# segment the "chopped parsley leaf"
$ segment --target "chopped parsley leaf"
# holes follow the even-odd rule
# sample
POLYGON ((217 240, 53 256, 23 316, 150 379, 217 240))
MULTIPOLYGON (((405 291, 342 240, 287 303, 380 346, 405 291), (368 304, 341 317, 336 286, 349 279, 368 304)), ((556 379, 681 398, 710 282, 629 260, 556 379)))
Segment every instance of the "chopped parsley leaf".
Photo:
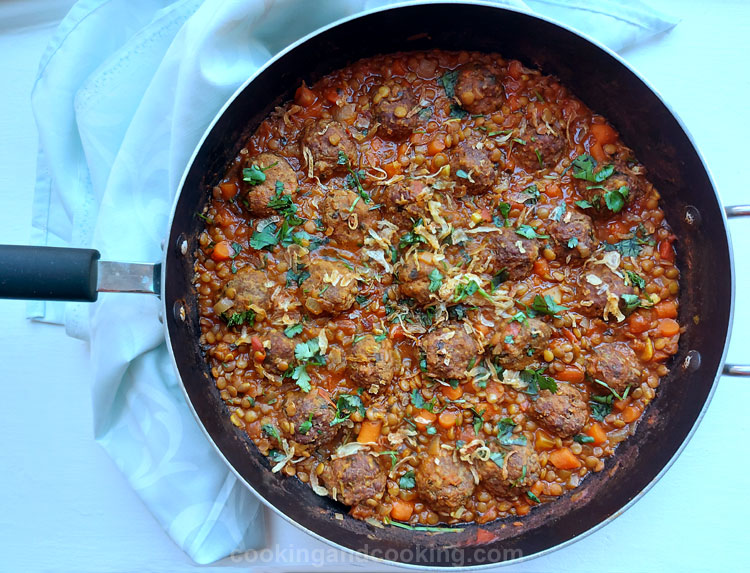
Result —
POLYGON ((645 280, 633 271, 627 270, 625 272, 632 286, 636 287, 642 290, 645 288, 646 284, 645 280))
POLYGON ((614 171, 614 165, 608 165, 601 168, 597 173, 595 170, 597 163, 589 154, 582 154, 575 159, 572 164, 572 173, 573 177, 596 183, 600 183, 612 175, 614 171))
POLYGON ((343 422, 348 419, 353 412, 358 411, 363 418, 365 414, 365 409, 360 397, 358 395, 346 394, 339 394, 336 404, 336 412, 334 420, 330 421, 330 426, 334 426, 343 422))
POLYGON ((308 416, 307 420, 300 424, 299 428, 299 432, 302 434, 307 434, 310 430, 312 427, 312 420, 314 413, 315 412, 310 412, 309 416, 308 416))
POLYGON ((303 324, 295 324, 289 326, 284 330, 284 334, 289 338, 292 338, 297 335, 302 333, 303 329, 303 324))
POLYGON ((429 292, 435 292, 439 290, 441 286, 443 281, 443 276, 436 267, 430 272, 428 276, 430 280, 429 288, 429 292))
POLYGON ((404 489, 413 489, 416 485, 415 477, 415 473, 412 469, 408 471, 403 474, 399 480, 399 488, 404 489))
POLYGON ((251 167, 243 169, 243 180, 250 183, 252 185, 258 185, 266 181, 266 177, 265 172, 278 164, 278 162, 275 162, 266 167, 260 167, 254 164, 251 167))
POLYGON ((555 208, 548 217, 554 221, 559 222, 562 218, 565 213, 566 209, 566 204, 562 203, 555 208))
POLYGON ((513 430, 516 425, 511 418, 506 417, 500 420, 497 425, 498 432, 497 434, 497 438, 500 444, 507 447, 515 445, 524 446, 528 443, 526 437, 522 434, 515 436, 513 434, 513 430))
POLYGON ((581 444, 591 443, 595 441, 596 440, 592 437, 584 434, 578 434, 573 437, 574 441, 581 444))
POLYGON ((553 393, 557 392, 557 382, 552 378, 543 374, 545 368, 543 367, 535 371, 533 368, 527 368, 520 372, 520 379, 527 383, 527 387, 524 392, 531 395, 536 395, 541 390, 546 389, 553 393))
POLYGON ((262 427, 262 431, 270 437, 275 439, 279 442, 281 442, 281 437, 277 428, 270 424, 263 424, 262 427))
POLYGON ((550 295, 536 295, 532 304, 531 307, 537 313, 549 315, 556 317, 558 312, 569 310, 568 307, 565 307, 556 303, 550 295))
POLYGON ((537 234, 536 229, 528 225, 524 224, 519 226, 516 230, 517 234, 528 239, 544 238, 548 238, 550 235, 545 235, 537 234))
POLYGON ((540 196, 540 192, 536 184, 532 184, 524 189, 521 193, 530 196, 525 201, 524 199, 524 204, 529 206, 533 205, 537 203, 540 196))
POLYGON ((221 316, 227 323, 228 328, 229 327, 244 325, 253 326, 256 314, 253 310, 248 310, 244 312, 233 312, 230 316, 226 313, 222 313, 221 316))

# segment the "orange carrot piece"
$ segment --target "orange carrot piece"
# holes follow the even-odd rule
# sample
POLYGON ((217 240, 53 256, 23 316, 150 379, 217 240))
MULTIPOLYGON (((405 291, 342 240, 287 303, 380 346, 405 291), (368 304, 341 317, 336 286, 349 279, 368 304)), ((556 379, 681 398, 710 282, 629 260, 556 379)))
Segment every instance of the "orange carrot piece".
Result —
POLYGON ((609 156, 605 152, 601 143, 597 142, 590 146, 589 150, 590 154, 599 164, 603 164, 608 160, 609 156))
POLYGON ((450 386, 441 386, 441 391, 443 395, 447 398, 451 400, 456 400, 460 399, 463 394, 463 387, 459 384, 455 389, 450 386))
POLYGON ((314 103, 316 99, 315 93, 311 90, 303 83, 295 92, 295 103, 303 107, 308 107, 314 103))
POLYGON ((361 428, 357 438, 358 443, 370 443, 377 442, 380 435, 380 431, 382 426, 382 421, 378 421, 376 422, 368 420, 364 420, 361 425, 361 428))
POLYGON ((391 518, 400 521, 408 521, 412 515, 414 510, 414 502, 405 501, 400 499, 394 499, 392 508, 390 514, 391 518))
POLYGON ((598 422, 594 422, 591 427, 587 430, 586 434, 594 439, 593 444, 599 446, 607 441, 607 435, 603 428, 598 422))
POLYGON ((236 196, 238 192, 237 186, 235 182, 222 182, 219 186, 221 193, 222 199, 229 200, 236 196))
POLYGON ((677 335, 680 331, 679 324, 673 319, 670 318, 660 319, 658 325, 658 331, 661 336, 665 337, 669 337, 677 335))
POLYGON ((555 184, 551 184, 546 187, 545 194, 549 197, 554 198, 558 198, 562 196, 562 191, 559 185, 555 184))
POLYGON ((215 261, 224 261, 230 259, 234 253, 234 250, 231 245, 230 241, 221 241, 215 245, 213 250, 211 254, 211 258, 215 261))
POLYGON ((675 303, 671 301, 663 301, 653 306, 656 313, 659 318, 677 318, 677 307, 675 303))
POLYGON ((651 322, 649 317, 643 312, 636 312, 631 315, 628 319, 628 328, 632 334, 640 334, 649 330, 651 326, 651 322))
POLYGON ((443 411, 438 417, 438 423, 443 429, 448 429, 454 426, 456 422, 457 417, 454 413, 447 411, 443 411))
POLYGON ((582 382, 584 379, 584 375, 583 371, 575 367, 570 366, 566 366, 564 369, 555 375, 555 378, 563 382, 578 383, 582 382))
POLYGON ((549 455, 549 460, 556 468, 566 470, 578 469, 581 465, 580 461, 566 446, 553 451, 549 455))
POLYGON ((591 133, 599 144, 603 146, 607 144, 615 143, 617 139, 617 133, 610 125, 596 123, 591 125, 591 133))
POLYGON ((536 434, 535 445, 536 449, 541 450, 547 450, 555 448, 555 439, 543 430, 538 430, 536 434))
POLYGON ((434 423, 437 418, 435 414, 426 410, 420 409, 415 417, 414 416, 414 421, 417 426, 419 430, 424 431, 430 424, 434 423))
POLYGON ((634 421, 639 417, 641 413, 639 409, 633 406, 627 406, 622 413, 622 420, 627 423, 630 423, 634 421))
POLYGON ((533 269, 535 273, 539 276, 546 279, 549 275, 549 264, 547 260, 543 258, 538 258, 533 265, 533 269))

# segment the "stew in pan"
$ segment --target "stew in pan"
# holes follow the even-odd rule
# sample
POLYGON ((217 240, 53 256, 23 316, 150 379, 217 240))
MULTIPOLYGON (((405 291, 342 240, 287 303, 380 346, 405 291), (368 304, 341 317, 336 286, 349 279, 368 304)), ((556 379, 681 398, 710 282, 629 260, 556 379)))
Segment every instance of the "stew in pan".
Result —
POLYGON ((264 120, 213 191, 196 255, 194 283, 199 299, 203 347, 216 385, 236 426, 244 428, 275 471, 295 477, 348 506, 355 517, 404 527, 450 525, 522 515, 580 485, 588 473, 601 471, 619 443, 632 434, 667 370, 664 362, 676 352, 682 326, 676 322, 679 288, 672 234, 645 171, 606 119, 593 113, 554 78, 493 54, 432 51, 381 56, 363 60, 298 89, 294 98, 264 120))

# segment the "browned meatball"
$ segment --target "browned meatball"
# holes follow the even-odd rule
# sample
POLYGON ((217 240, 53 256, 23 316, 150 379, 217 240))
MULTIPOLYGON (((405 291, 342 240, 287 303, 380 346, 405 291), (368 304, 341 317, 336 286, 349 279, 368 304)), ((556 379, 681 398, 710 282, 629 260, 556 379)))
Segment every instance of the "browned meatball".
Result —
POLYGON ((577 211, 568 208, 558 222, 551 219, 547 225, 547 230, 551 237, 556 254, 562 258, 585 259, 591 256, 597 245, 592 221, 590 217, 577 211))
POLYGON ((310 276, 303 286, 303 291, 308 297, 304 305, 311 313, 316 314, 341 312, 347 310, 353 305, 358 290, 356 274, 342 263, 316 259, 309 267, 310 276))
POLYGON ((460 380, 466 379, 471 363, 478 363, 482 350, 478 342, 466 332, 462 324, 456 323, 435 329, 424 336, 421 341, 421 345, 426 357, 427 373, 434 377, 447 380, 453 379, 460 380))
POLYGON ((450 158, 451 174, 455 182, 454 194, 459 197, 468 194, 479 194, 489 191, 495 183, 496 175, 496 167, 491 160, 488 151, 482 147, 477 147, 477 141, 466 139, 451 151, 450 158))
POLYGON ((537 454, 530 445, 515 445, 508 448, 495 452, 489 460, 477 462, 476 466, 482 485, 492 494, 499 497, 505 497, 517 495, 529 489, 538 479, 540 467, 537 454))
POLYGON ((615 313, 611 312, 617 308, 623 311, 627 305, 621 295, 633 295, 635 291, 632 286, 626 284, 624 280, 605 265, 594 265, 581 273, 578 282, 579 287, 578 292, 581 297, 580 310, 583 314, 594 317, 612 318, 615 313), (613 300, 617 296, 617 304, 613 300), (613 302, 607 305, 611 298, 613 302), (607 317, 604 316, 606 310, 607 317))
POLYGON ((389 138, 399 140, 408 137, 420 123, 420 119, 416 109, 419 103, 412 86, 393 81, 389 81, 384 84, 374 88, 372 101, 375 121, 380 124, 378 132, 389 138))
POLYGON ((530 136, 518 138, 525 143, 514 142, 511 151, 511 156, 514 161, 516 166, 520 167, 528 173, 533 173, 543 169, 554 167, 560 160, 563 156, 566 146, 564 139, 562 137, 550 134, 535 134, 530 136))
POLYGON ((455 88, 455 94, 464 109, 473 114, 486 114, 491 113, 501 108, 504 102, 504 90, 497 71, 481 64, 469 64, 459 69, 455 88))
POLYGON ((266 357, 264 361, 264 366, 268 369, 276 373, 282 373, 287 370, 294 360, 294 356, 296 344, 294 340, 289 338, 282 332, 275 330, 271 330, 268 334, 267 338, 268 344, 263 343, 266 348, 266 357))
POLYGON ((581 392, 570 385, 557 383, 557 392, 553 394, 550 390, 540 390, 537 400, 532 403, 531 414, 537 422, 555 435, 563 438, 572 436, 580 432, 588 418, 588 407, 581 392))
POLYGON ((390 221, 402 227, 412 228, 415 222, 424 217, 428 212, 425 202, 426 187, 422 181, 410 179, 405 179, 387 186, 375 196, 375 201, 383 205, 383 212, 390 221))
MULTIPOLYGON (((616 392, 621 395, 629 388, 633 389, 640 385, 642 371, 639 361, 634 352, 628 344, 623 342, 604 343, 594 348, 592 355, 587 364, 587 372, 593 379, 603 381, 616 392)), ((606 388, 594 382, 592 388, 599 393, 606 393, 606 388)))
POLYGON ((246 168, 254 168, 255 179, 264 178, 262 182, 255 184, 249 181, 245 182, 246 193, 242 202, 250 213, 259 217, 267 217, 277 213, 268 203, 277 195, 277 188, 285 195, 292 195, 297 189, 298 185, 296 175, 294 171, 284 158, 270 153, 263 153, 247 160, 246 168))
POLYGON ((433 509, 440 512, 449 513, 465 504, 471 496, 475 487, 472 473, 466 463, 459 460, 454 460, 451 452, 441 450, 437 456, 429 456, 422 458, 415 472, 416 485, 419 496, 433 509))
POLYGON ((366 228, 373 218, 368 206, 358 193, 348 190, 338 189, 326 196, 321 206, 322 219, 325 225, 333 229, 332 237, 339 243, 363 245, 366 228))
POLYGON ((378 342, 373 335, 365 335, 353 344, 350 352, 347 356, 347 371, 351 380, 364 387, 374 394, 378 392, 382 386, 388 385, 393 379, 395 372, 395 366, 392 342, 387 338, 378 342))
POLYGON ((486 273, 496 274, 504 270, 510 280, 520 280, 528 276, 532 271, 534 262, 539 256, 539 245, 537 240, 526 238, 518 234, 514 228, 503 227, 494 232, 488 233, 483 242, 484 248, 477 255, 487 261, 486 273))
MULTIPOLYGON (((353 168, 357 164, 356 144, 343 125, 336 120, 318 120, 307 125, 302 136, 302 147, 308 149, 312 157, 313 163, 313 173, 317 176, 324 179, 329 177, 336 172, 346 173, 346 166, 339 163, 339 153, 342 152, 347 156, 353 168)), ((310 157, 303 157, 304 161, 309 168, 310 157)))
POLYGON ((314 387, 310 392, 287 392, 282 407, 282 411, 287 417, 293 428, 290 438, 301 445, 314 444, 318 447, 329 443, 337 436, 340 426, 330 426, 335 417, 335 413, 326 400, 318 392, 314 387))
POLYGON ((415 299, 418 303, 425 304, 438 299, 438 293, 429 291, 430 281, 429 275, 437 268, 435 266, 421 260, 417 263, 412 256, 406 259, 398 269, 399 289, 401 296, 415 299))
POLYGON ((645 168, 636 163, 617 158, 610 164, 596 166, 595 173, 599 173, 613 164, 614 168, 612 175, 597 183, 573 177, 576 189, 583 200, 587 201, 591 206, 586 208, 586 213, 596 218, 605 219, 623 210, 638 197, 650 191, 652 187, 645 177, 645 168), (617 192, 618 197, 611 196, 612 192, 617 192), (609 195, 609 204, 607 200, 609 195))
POLYGON ((551 328, 544 322, 538 319, 532 318, 523 323, 515 321, 506 323, 499 332, 499 342, 493 347, 492 352, 496 362, 504 368, 515 370, 522 370, 534 362, 538 354, 546 348, 551 334, 551 328))
POLYGON ((325 462, 325 467, 320 477, 323 483, 332 497, 345 505, 354 506, 368 499, 381 497, 385 489, 387 477, 387 473, 380 464, 378 458, 367 453, 361 451, 352 455, 325 462))
POLYGON ((245 312, 252 309, 251 307, 256 307, 266 311, 270 310, 271 306, 271 291, 273 287, 273 283, 269 286, 269 281, 266 275, 262 272, 249 267, 244 267, 238 271, 234 277, 228 282, 223 295, 233 300, 234 304, 228 313, 241 312, 245 312))

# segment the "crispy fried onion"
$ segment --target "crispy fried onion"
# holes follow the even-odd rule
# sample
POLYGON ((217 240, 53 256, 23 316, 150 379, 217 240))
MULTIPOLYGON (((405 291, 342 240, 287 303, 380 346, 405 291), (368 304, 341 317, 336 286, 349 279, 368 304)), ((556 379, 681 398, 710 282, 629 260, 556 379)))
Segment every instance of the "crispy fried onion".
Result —
POLYGON ((370 449, 371 444, 367 443, 365 444, 361 443, 354 441, 356 442, 350 442, 346 444, 341 445, 331 457, 332 460, 351 456, 361 451, 370 449))
POLYGON ((309 482, 314 493, 320 496, 327 496, 328 492, 326 488, 320 485, 318 478, 317 472, 313 470, 309 474, 309 482))

